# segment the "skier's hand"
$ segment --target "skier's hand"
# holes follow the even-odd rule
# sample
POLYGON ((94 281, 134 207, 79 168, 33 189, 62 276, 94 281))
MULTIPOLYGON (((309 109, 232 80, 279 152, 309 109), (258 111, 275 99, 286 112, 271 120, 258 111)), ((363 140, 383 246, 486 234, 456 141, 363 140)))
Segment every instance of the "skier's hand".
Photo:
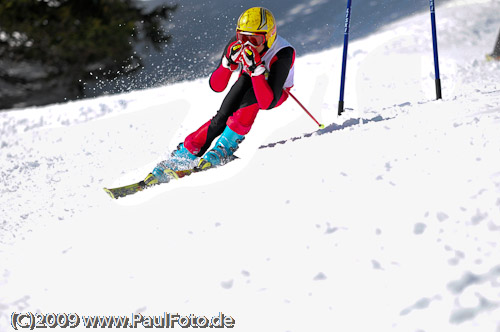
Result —
POLYGON ((264 65, 261 60, 260 54, 256 51, 254 47, 247 45, 244 49, 242 53, 242 57, 245 71, 246 71, 252 76, 257 76, 265 73, 266 69, 264 65))
POLYGON ((240 41, 236 41, 232 43, 231 43, 228 48, 225 55, 222 60, 222 65, 226 68, 231 70, 232 71, 236 70, 238 68, 238 64, 242 61, 240 57, 243 50, 243 45, 240 41))

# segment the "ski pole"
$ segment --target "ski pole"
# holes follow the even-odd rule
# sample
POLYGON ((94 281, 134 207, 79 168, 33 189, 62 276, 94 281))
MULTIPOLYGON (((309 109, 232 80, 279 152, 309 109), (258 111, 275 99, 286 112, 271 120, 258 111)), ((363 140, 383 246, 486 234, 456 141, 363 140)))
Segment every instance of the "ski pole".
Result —
POLYGON ((338 115, 340 116, 344 110, 344 97, 345 81, 346 71, 347 59, 347 55, 349 36, 350 21, 351 15, 351 0, 347 0, 347 5, 344 30, 344 37, 343 58, 342 65, 341 82, 340 95, 338 109, 338 115))
POLYGON ((319 127, 320 129, 324 129, 325 127, 324 125, 319 123, 314 117, 300 102, 290 91, 284 90, 283 91, 293 98, 304 111, 314 120, 319 127))
POLYGON ((442 99, 441 88, 441 83, 439 70, 438 49, 437 39, 436 26, 435 11, 435 7, 434 0, 430 0, 431 23, 432 28, 433 48, 434 54, 435 76, 436 91, 437 99, 442 99))

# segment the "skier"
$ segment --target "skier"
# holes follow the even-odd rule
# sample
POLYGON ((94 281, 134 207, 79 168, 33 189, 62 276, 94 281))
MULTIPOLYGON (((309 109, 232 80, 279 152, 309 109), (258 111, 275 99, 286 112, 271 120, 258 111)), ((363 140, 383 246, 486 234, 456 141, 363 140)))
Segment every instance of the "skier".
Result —
POLYGON ((159 183, 164 183, 177 176, 175 172, 196 167, 201 170, 225 164, 233 158, 233 154, 250 130, 260 109, 271 109, 281 105, 288 97, 287 91, 293 86, 295 50, 287 41, 277 34, 276 23, 274 16, 269 10, 261 7, 253 7, 242 13, 237 22, 236 36, 231 39, 224 50, 219 66, 212 74, 209 81, 211 89, 218 93, 225 90, 232 74, 236 72, 240 76, 229 91, 215 116, 189 135, 185 139, 171 155, 170 158, 159 163, 151 173, 159 183), (207 152, 212 142, 219 137, 214 147, 207 152))
POLYGON ((500 61, 500 30, 497 38, 496 43, 494 47, 493 53, 486 56, 488 60, 495 60, 500 61))

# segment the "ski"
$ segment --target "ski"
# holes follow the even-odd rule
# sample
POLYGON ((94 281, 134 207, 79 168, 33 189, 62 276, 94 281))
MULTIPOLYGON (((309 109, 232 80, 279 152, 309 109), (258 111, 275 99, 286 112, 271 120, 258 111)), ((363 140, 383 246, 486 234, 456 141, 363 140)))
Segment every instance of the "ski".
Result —
MULTIPOLYGON (((124 186, 115 188, 103 188, 106 193, 113 199, 117 199, 123 197, 134 194, 148 188, 156 185, 161 184, 152 173, 149 173, 145 179, 139 182, 124 186)), ((215 168, 220 166, 212 166, 210 163, 201 162, 198 166, 194 167, 194 168, 176 171, 167 169, 165 171, 171 178, 175 179, 179 179, 189 175, 193 173, 204 171, 215 168)), ((238 158, 237 156, 233 155, 228 157, 228 158, 221 166, 226 164, 238 158)))
MULTIPOLYGON (((124 186, 120 187, 112 188, 103 188, 106 193, 113 199, 117 199, 123 197, 134 194, 143 190, 150 187, 160 184, 153 174, 149 173, 145 179, 139 182, 124 186)), ((194 168, 191 169, 176 171, 169 170, 168 173, 175 179, 179 179, 183 177, 191 174, 199 170, 194 168)))

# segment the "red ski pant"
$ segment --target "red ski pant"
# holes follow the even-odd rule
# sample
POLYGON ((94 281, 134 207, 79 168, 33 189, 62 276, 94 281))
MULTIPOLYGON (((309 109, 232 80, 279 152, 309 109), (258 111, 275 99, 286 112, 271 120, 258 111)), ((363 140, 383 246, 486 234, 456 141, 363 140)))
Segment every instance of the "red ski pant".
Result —
MULTIPOLYGON (((242 75, 233 86, 228 94, 225 98, 219 110, 215 116, 204 124, 197 130, 186 137, 183 145, 192 153, 200 157, 207 151, 214 139, 221 135, 227 125, 232 130, 238 134, 245 135, 249 132, 253 124, 260 109, 253 89, 250 76, 242 75)), ((273 107, 279 106, 288 98, 288 94, 283 93, 273 107)))

